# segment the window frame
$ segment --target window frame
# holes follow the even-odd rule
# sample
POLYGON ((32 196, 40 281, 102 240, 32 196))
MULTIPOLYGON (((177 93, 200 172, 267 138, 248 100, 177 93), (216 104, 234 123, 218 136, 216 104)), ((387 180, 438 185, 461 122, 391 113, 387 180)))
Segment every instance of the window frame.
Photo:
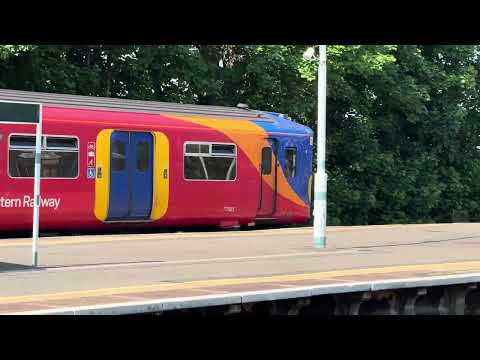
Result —
POLYGON ((261 175, 264 176, 268 176, 272 175, 273 168, 272 164, 273 156, 273 151, 271 147, 267 146, 266 146, 262 148, 261 153, 261 175), (265 151, 266 149, 269 151, 270 157, 269 171, 268 173, 264 173, 263 160, 264 149, 265 151))
POLYGON ((128 148, 128 144, 125 144, 125 142, 120 140, 114 140, 110 145, 110 152, 109 157, 110 167, 110 171, 122 172, 126 171, 126 170, 128 166, 127 162, 128 156, 127 151, 131 150, 129 149, 128 148), (123 153, 124 158, 120 159, 122 161, 122 165, 123 165, 121 169, 119 169, 114 166, 114 162, 112 159, 112 154, 114 153, 112 150, 113 144, 117 143, 117 142, 123 145, 124 155, 123 153))
POLYGON ((138 173, 145 174, 148 172, 151 154, 150 149, 150 145, 147 141, 143 140, 137 142, 135 148, 136 159, 135 160, 135 171, 138 173), (144 168, 140 168, 138 167, 138 163, 139 157, 138 159, 139 151, 139 147, 140 145, 144 146, 145 144, 145 147, 143 147, 142 151, 147 151, 142 155, 146 155, 145 167, 144 168))
POLYGON ((293 172, 294 172, 293 176, 289 175, 285 177, 294 179, 297 175, 297 157, 298 151, 296 147, 290 146, 285 148, 285 162, 286 164, 287 156, 287 152, 290 150, 294 150, 294 163, 293 172))
MULTIPOLYGON (((211 182, 236 182, 238 175, 238 166, 237 145, 234 143, 212 142, 200 141, 184 141, 183 146, 183 159, 182 164, 183 180, 185 181, 200 182, 198 181, 211 182), (185 156, 199 157, 228 158, 233 158, 235 162, 235 178, 231 180, 225 179, 222 180, 218 179, 189 179, 185 177, 185 156), (212 154, 212 145, 229 145, 234 146, 234 154, 212 154), (209 154, 200 152, 196 153, 192 153, 186 152, 186 148, 187 144, 202 145, 209 145, 209 154)), ((203 161, 204 171, 207 171, 203 161)), ((199 148, 200 151, 200 145, 199 148)))
MULTIPOLYGON (((41 177, 42 180, 76 180, 80 178, 80 155, 81 144, 79 136, 71 135, 47 134, 42 133, 42 137, 41 142, 42 153, 45 151, 53 151, 62 152, 77 153, 77 177, 41 177), (77 149, 74 150, 70 148, 59 148, 57 147, 47 150, 47 137, 68 138, 77 140, 77 149)), ((10 144, 12 136, 23 136, 36 137, 36 135, 31 133, 10 133, 8 137, 7 150, 7 170, 6 172, 8 177, 13 180, 22 179, 34 179, 34 176, 30 177, 15 177, 11 176, 10 171, 10 150, 28 150, 32 149, 32 147, 26 146, 13 146, 13 149, 10 144)), ((35 146, 33 148, 33 153, 35 153, 35 146)))

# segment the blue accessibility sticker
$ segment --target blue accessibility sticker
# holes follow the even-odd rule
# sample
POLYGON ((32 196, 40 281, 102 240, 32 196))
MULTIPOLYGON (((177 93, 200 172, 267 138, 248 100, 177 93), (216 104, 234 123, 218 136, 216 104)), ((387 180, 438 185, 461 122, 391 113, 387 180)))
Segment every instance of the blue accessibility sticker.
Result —
POLYGON ((93 168, 89 167, 88 169, 87 167, 87 178, 90 179, 95 179, 95 168, 93 168))

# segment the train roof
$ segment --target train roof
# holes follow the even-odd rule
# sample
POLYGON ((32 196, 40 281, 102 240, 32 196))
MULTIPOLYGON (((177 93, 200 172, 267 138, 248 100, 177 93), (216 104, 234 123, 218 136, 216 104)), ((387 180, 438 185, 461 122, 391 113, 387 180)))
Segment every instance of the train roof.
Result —
POLYGON ((0 100, 16 102, 28 102, 41 103, 48 106, 71 108, 78 108, 115 111, 150 112, 166 114, 189 115, 196 115, 221 118, 238 119, 272 122, 272 119, 260 111, 234 107, 202 105, 195 105, 149 101, 87 96, 47 93, 0 89, 0 100))
POLYGON ((25 102, 40 103, 47 106, 63 108, 93 110, 101 110, 125 112, 136 112, 184 116, 202 116, 212 119, 239 121, 251 121, 262 127, 269 133, 276 133, 280 132, 299 135, 312 136, 313 132, 310 128, 294 121, 284 114, 234 107, 184 104, 124 99, 61 94, 0 89, 0 101, 25 102))

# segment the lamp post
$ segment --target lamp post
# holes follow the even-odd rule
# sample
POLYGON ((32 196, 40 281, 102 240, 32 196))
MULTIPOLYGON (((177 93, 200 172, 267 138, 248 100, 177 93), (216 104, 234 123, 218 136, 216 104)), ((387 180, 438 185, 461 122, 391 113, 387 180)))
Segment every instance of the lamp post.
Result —
POLYGON ((40 189, 41 167, 41 158, 42 124, 42 106, 40 103, 39 108, 39 121, 36 127, 36 139, 35 154, 34 177, 34 203, 33 216, 32 247, 32 266, 37 268, 38 264, 38 248, 39 226, 40 198, 40 189))
POLYGON ((326 158, 326 65, 326 45, 319 45, 319 56, 315 57, 315 48, 313 47, 307 49, 304 54, 304 60, 314 60, 318 61, 318 107, 317 130, 317 167, 315 175, 314 209, 314 246, 317 248, 326 248, 326 231, 327 209, 327 175, 325 170, 326 158))

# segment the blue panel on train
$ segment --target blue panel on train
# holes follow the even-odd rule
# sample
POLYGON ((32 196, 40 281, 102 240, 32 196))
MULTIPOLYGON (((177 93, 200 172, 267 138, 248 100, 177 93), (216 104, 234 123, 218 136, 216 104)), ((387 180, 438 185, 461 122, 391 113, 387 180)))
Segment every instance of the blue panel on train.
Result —
POLYGON ((131 136, 132 164, 131 172, 132 174, 132 198, 130 212, 130 218, 148 218, 150 215, 152 202, 153 188, 153 136, 149 133, 137 133, 133 132, 131 136))
POLYGON ((153 190, 153 138, 150 133, 128 132, 123 132, 117 131, 112 133, 110 144, 111 144, 110 163, 110 187, 108 220, 133 220, 148 219, 151 211, 153 190))
POLYGON ((286 167, 286 160, 285 156, 287 148, 292 148, 296 150, 296 175, 293 177, 287 176, 287 181, 291 187, 296 193, 306 204, 310 203, 308 195, 308 189, 309 177, 312 172, 312 159, 313 147, 310 140, 313 135, 313 131, 309 128, 285 118, 276 113, 263 113, 276 122, 271 123, 259 121, 254 122, 266 130, 270 137, 275 137, 277 141, 277 154, 280 165, 285 173, 286 167))
POLYGON ((309 177, 312 172, 312 149, 309 137, 280 137, 278 143, 278 158, 280 165, 286 174, 286 157, 287 149, 294 149, 296 153, 296 164, 295 175, 292 177, 287 175, 286 178, 290 186, 305 203, 308 206, 310 202, 308 195, 308 189, 309 177))
POLYGON ((108 219, 120 219, 128 216, 129 208, 129 173, 130 166, 129 166, 131 155, 130 156, 129 136, 130 136, 128 132, 119 132, 117 131, 112 133, 110 143, 110 183, 109 208, 108 219))

